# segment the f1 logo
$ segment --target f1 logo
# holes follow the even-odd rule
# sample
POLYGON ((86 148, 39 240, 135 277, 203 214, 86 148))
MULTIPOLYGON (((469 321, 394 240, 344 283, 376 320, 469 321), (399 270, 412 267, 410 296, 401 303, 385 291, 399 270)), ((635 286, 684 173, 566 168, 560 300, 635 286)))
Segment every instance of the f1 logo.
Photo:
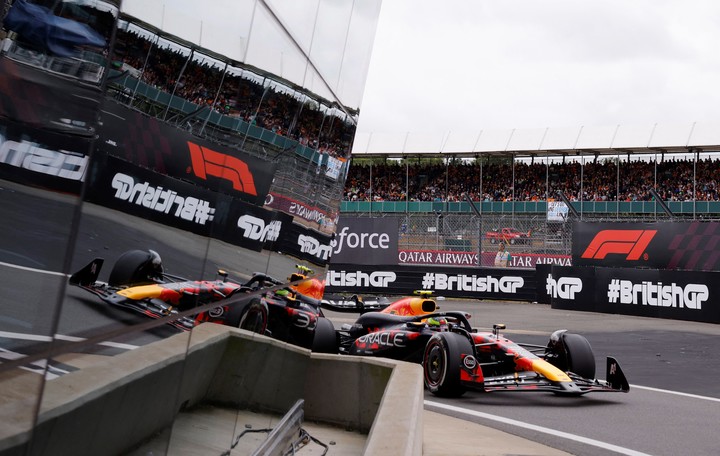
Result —
POLYGON ((641 256, 657 232, 657 230, 603 230, 597 233, 581 256, 581 258, 602 260, 609 254, 627 254, 626 260, 631 261, 638 260, 641 256))
POLYGON ((245 162, 235 157, 220 153, 193 143, 188 141, 191 158, 193 173, 200 179, 207 180, 207 175, 218 177, 230 181, 235 190, 255 196, 257 195, 253 176, 245 162))

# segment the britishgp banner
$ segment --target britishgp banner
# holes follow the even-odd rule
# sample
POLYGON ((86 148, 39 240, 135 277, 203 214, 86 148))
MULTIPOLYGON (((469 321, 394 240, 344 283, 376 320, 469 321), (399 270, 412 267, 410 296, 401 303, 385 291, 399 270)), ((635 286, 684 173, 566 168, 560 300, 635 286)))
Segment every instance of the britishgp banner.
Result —
POLYGON ((720 273, 714 272, 664 270, 652 269, 571 267, 553 266, 551 276, 546 279, 546 286, 551 292, 551 303, 553 308, 576 310, 713 323, 720 323, 720 307, 717 303, 720 296, 720 273))
POLYGON ((156 173, 115 157, 109 156, 93 161, 85 197, 88 201, 137 216, 206 236, 210 235, 215 212, 215 193, 186 182, 156 173))
POLYGON ((331 262, 341 264, 397 264, 398 254, 398 237, 399 219, 395 217, 370 218, 364 217, 341 216, 338 221, 338 225, 332 245, 332 255, 331 262))
POLYGON ((430 290, 440 296, 460 298, 534 301, 536 294, 535 270, 488 268, 464 268, 401 266, 390 264, 371 265, 343 264, 331 263, 326 275, 326 293, 363 293, 387 295, 410 295, 416 290, 430 290))
POLYGON ((677 269, 710 271, 720 269, 720 223, 703 221, 638 223, 612 222, 595 223, 575 221, 573 225, 572 254, 572 264, 578 266, 606 266, 638 268, 677 269))
POLYGON ((101 114, 103 121, 97 148, 103 153, 121 158, 129 162, 156 172, 194 183, 204 188, 225 193, 259 206, 263 205, 277 167, 275 163, 252 156, 233 148, 206 141, 180 129, 147 116, 109 100, 104 106, 101 114))

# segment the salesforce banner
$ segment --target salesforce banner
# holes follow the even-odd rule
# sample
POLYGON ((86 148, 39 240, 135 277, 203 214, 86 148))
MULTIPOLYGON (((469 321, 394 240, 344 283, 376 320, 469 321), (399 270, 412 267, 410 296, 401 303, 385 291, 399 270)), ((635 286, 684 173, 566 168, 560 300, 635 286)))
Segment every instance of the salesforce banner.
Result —
POLYGON ((326 276, 326 293, 363 293, 387 295, 410 295, 416 290, 429 290, 440 296, 463 298, 512 300, 523 300, 534 301, 536 294, 536 283, 535 270, 488 268, 456 268, 424 266, 400 266, 392 264, 376 265, 341 264, 331 263, 326 276))
POLYGON ((553 308, 577 310, 714 323, 720 323, 720 305, 717 300, 720 295, 720 272, 710 272, 661 270, 653 269, 563 267, 553 266, 551 274, 546 277, 545 286, 549 293, 553 308))
POLYGON ((331 244, 332 250, 331 263, 340 264, 358 264, 362 265, 385 264, 397 264, 398 256, 398 217, 371 218, 361 217, 352 217, 340 216, 334 239, 331 244))

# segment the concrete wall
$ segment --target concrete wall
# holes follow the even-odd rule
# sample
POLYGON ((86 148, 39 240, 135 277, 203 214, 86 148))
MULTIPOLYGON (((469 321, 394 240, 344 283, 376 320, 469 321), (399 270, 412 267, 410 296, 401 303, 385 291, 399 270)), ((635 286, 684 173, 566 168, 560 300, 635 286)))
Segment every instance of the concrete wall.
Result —
POLYGON ((214 403, 255 410, 283 414, 300 398, 305 399, 305 419, 335 424, 368 434, 366 455, 422 455, 422 424, 423 390, 421 370, 418 365, 386 360, 334 355, 312 354, 307 350, 239 330, 215 324, 203 324, 189 333, 184 333, 109 359, 107 363, 85 368, 46 383, 40 414, 35 427, 3 438, 0 442, 0 455, 74 455, 120 454, 168 427, 181 409, 204 403, 214 403))

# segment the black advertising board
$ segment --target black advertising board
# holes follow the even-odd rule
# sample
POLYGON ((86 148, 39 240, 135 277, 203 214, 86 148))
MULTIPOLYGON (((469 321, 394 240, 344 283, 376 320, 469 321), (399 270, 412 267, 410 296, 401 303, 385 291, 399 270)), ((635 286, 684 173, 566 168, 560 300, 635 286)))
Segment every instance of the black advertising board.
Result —
POLYGON ((101 113, 102 124, 97 149, 106 154, 119 157, 129 162, 156 172, 194 183, 204 188, 225 193, 259 206, 263 205, 277 167, 274 163, 247 154, 233 148, 206 141, 180 129, 108 100, 101 113))
POLYGON ((101 160, 93 161, 85 198, 89 201, 114 209, 188 231, 207 236, 211 233, 212 222, 215 215, 215 194, 192 184, 168 177, 137 166, 115 157, 106 157, 101 160))
POLYGON ((79 195, 86 177, 89 166, 89 153, 92 146, 92 138, 37 129, 0 118, 0 177, 23 184, 79 195))
POLYGON ((330 254, 330 248, 331 237, 296 223, 291 223, 286 226, 283 224, 283 235, 277 244, 278 250, 315 264, 323 266, 327 265, 330 254))
POLYGON ((720 269, 720 223, 703 221, 638 223, 614 222, 593 223, 575 221, 573 225, 572 252, 572 264, 576 266, 585 266, 691 270, 708 271, 720 269))
POLYGON ((596 311, 600 312, 715 323, 720 323, 720 273, 713 272, 603 268, 596 268, 596 311))
POLYGON ((291 234, 292 216, 253 205, 219 193, 216 197, 216 207, 211 236, 234 245, 257 251, 266 250, 281 250, 278 246, 282 237, 291 234))
POLYGON ((553 266, 551 276, 555 290, 552 299, 552 308, 639 316, 713 323, 720 323, 720 305, 717 300, 720 295, 720 273, 714 272, 664 270, 652 269, 569 267, 553 266))
POLYGON ((332 249, 331 263, 344 264, 361 264, 365 265, 382 264, 397 264, 398 258, 398 217, 386 217, 376 218, 343 216, 339 218, 332 249))
POLYGON ((346 292, 391 295, 410 295, 416 290, 431 290, 438 295, 448 297, 483 299, 520 300, 534 301, 536 294, 535 270, 488 268, 458 268, 423 266, 373 265, 339 264, 331 263, 326 276, 326 293, 342 293, 346 292))
POLYGON ((538 293, 544 293, 547 297, 552 308, 587 311, 596 311, 596 283, 595 272, 597 268, 587 267, 557 266, 552 266, 549 271, 546 270, 544 276, 538 279, 538 293))

